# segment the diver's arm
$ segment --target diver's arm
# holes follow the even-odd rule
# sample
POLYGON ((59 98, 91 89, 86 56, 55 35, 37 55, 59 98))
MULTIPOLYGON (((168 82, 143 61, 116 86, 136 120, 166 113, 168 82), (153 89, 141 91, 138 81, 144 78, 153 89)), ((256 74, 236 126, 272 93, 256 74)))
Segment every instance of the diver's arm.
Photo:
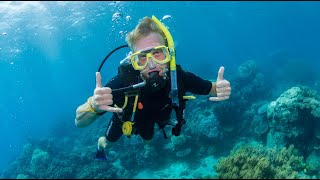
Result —
POLYGON ((86 127, 93 123, 99 116, 103 114, 103 112, 99 113, 96 113, 92 111, 90 111, 90 107, 91 108, 88 102, 86 102, 78 107, 76 111, 76 115, 75 122, 76 127, 81 128, 86 127))
POLYGON ((210 95, 215 93, 215 82, 212 82, 208 80, 203 79, 195 74, 187 71, 185 71, 179 68, 179 73, 178 75, 182 76, 182 81, 187 92, 190 92, 194 94, 203 95, 210 95))
POLYGON ((98 117, 106 112, 118 112, 116 113, 123 112, 121 108, 112 107, 113 101, 112 89, 107 86, 109 85, 116 82, 113 78, 106 86, 108 87, 102 87, 101 77, 100 72, 96 72, 96 88, 95 88, 93 96, 89 97, 86 103, 85 103, 77 108, 76 113, 75 123, 76 127, 86 127, 93 123, 98 117))
POLYGON ((217 92, 216 89, 217 85, 216 87, 216 82, 212 82, 212 86, 209 94, 213 96, 217 96, 217 92))

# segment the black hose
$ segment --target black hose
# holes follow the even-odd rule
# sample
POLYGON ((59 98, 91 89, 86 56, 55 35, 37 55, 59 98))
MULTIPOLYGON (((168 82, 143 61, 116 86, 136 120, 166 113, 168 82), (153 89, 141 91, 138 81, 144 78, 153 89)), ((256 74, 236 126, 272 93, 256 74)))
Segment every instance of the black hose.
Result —
POLYGON ((105 62, 109 57, 111 55, 116 51, 122 48, 127 47, 129 46, 127 45, 124 45, 120 46, 111 51, 104 59, 101 63, 97 72, 100 72, 102 67, 103 67, 103 66, 105 62))

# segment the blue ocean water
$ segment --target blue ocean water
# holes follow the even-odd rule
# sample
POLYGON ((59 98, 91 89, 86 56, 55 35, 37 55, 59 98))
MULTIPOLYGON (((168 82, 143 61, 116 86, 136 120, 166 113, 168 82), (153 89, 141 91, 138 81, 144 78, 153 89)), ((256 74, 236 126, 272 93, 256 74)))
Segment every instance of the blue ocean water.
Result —
MULTIPOLYGON (((294 82, 309 85, 319 90, 320 28, 320 2, 190 2, 131 2, 121 1, 91 2, 81 1, 77 2, 67 1, 45 2, 1 1, 0 6, 0 141, 1 152, 0 169, 6 169, 9 165, 22 151, 23 146, 29 138, 36 139, 47 136, 56 124, 64 124, 66 129, 60 130, 65 132, 82 131, 74 127, 75 110, 81 104, 92 94, 95 87, 95 73, 100 63, 108 52, 118 46, 125 44, 125 34, 133 29, 142 17, 155 15, 168 27, 174 39, 177 52, 177 63, 182 65, 184 69, 191 71, 206 79, 216 79, 219 67, 224 66, 226 79, 236 72, 239 65, 248 60, 255 60, 267 77, 271 77, 270 85, 282 82, 294 82), (293 60, 281 61, 278 57, 289 57, 293 59, 298 59, 298 65, 293 60), (281 73, 283 68, 287 68, 286 74, 281 73), (170 18, 162 18, 169 14, 170 18)), ((125 57, 127 50, 121 50, 115 54, 106 63, 101 72, 103 82, 107 82, 109 78, 116 74, 119 61, 125 57)))

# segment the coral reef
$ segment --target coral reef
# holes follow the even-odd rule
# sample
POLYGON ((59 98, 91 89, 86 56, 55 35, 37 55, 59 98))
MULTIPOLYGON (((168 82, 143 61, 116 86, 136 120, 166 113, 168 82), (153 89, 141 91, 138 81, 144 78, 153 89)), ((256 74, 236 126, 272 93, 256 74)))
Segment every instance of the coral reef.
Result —
POLYGON ((96 148, 97 139, 105 133, 106 126, 110 118, 110 114, 103 115, 96 123, 85 129, 76 129, 72 123, 58 122, 53 125, 51 135, 42 139, 28 139, 28 143, 24 147, 22 153, 0 176, 2 178, 20 179, 51 178, 59 179, 74 178, 164 178, 320 178, 320 172, 320 120, 319 99, 316 95, 316 92, 304 87, 294 87, 285 92, 275 101, 271 102, 269 95, 272 90, 277 88, 266 85, 265 77, 261 72, 255 61, 249 60, 240 65, 235 76, 229 78, 233 91, 229 100, 221 102, 210 102, 207 96, 197 96, 197 100, 191 100, 187 103, 185 114, 187 124, 182 127, 181 135, 177 137, 171 134, 171 126, 164 127, 169 138, 164 139, 161 130, 155 128, 155 133, 152 144, 143 145, 141 137, 135 136, 128 138, 124 136, 113 146, 106 151, 108 161, 101 161, 94 159, 96 148), (255 140, 262 144, 240 145, 255 140), (217 157, 222 157, 217 163, 217 157), (238 141, 242 142, 234 147, 238 141), (69 132, 64 129, 71 129, 69 132))
POLYGON ((254 76, 257 72, 257 66, 255 61, 253 60, 248 60, 238 67, 238 74, 240 78, 247 78, 251 76, 254 76))
POLYGON ((222 157, 214 167, 218 174, 218 178, 223 179, 270 179, 287 178, 291 179, 296 178, 309 178, 310 176, 304 173, 306 165, 304 161, 302 156, 298 156, 294 150, 294 146, 290 145, 288 148, 284 147, 280 149, 276 147, 272 148, 267 148, 260 144, 248 144, 240 145, 232 150, 230 155, 226 157, 222 157))
POLYGON ((297 149, 306 156, 319 147, 320 143, 320 100, 318 96, 317 98, 316 92, 307 87, 292 87, 283 93, 276 101, 272 101, 269 105, 267 111, 267 116, 269 123, 270 131, 267 137, 267 142, 268 146, 286 146, 290 144, 294 144, 297 149))
POLYGON ((218 120, 222 128, 226 131, 233 134, 238 134, 247 135, 248 130, 248 126, 251 122, 252 117, 249 116, 247 117, 244 116, 244 112, 252 110, 251 104, 259 101, 263 99, 268 96, 269 92, 269 88, 267 88, 264 76, 259 70, 257 66, 255 61, 249 60, 243 63, 239 66, 237 75, 229 81, 233 82, 232 87, 233 90, 229 100, 217 104, 214 108, 214 114, 218 120))
POLYGON ((207 98, 204 99, 200 97, 198 97, 198 101, 196 102, 192 101, 187 107, 185 113, 187 124, 183 127, 187 133, 189 135, 194 136, 198 136, 202 138, 216 138, 220 139, 223 135, 221 131, 219 123, 217 119, 214 114, 213 107, 208 102, 207 98), (189 107, 197 107, 193 109, 189 107))

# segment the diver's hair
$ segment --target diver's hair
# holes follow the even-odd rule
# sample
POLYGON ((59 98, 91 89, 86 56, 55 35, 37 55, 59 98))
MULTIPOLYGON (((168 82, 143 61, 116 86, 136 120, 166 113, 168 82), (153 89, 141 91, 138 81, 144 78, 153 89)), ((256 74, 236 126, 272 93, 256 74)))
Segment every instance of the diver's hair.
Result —
POLYGON ((141 19, 140 20, 138 24, 132 32, 127 33, 126 37, 126 41, 133 52, 135 44, 138 40, 140 40, 143 36, 147 36, 151 33, 158 33, 162 38, 161 37, 163 45, 167 45, 167 43, 166 38, 164 34, 157 24, 150 18, 149 17, 145 17, 141 19))

